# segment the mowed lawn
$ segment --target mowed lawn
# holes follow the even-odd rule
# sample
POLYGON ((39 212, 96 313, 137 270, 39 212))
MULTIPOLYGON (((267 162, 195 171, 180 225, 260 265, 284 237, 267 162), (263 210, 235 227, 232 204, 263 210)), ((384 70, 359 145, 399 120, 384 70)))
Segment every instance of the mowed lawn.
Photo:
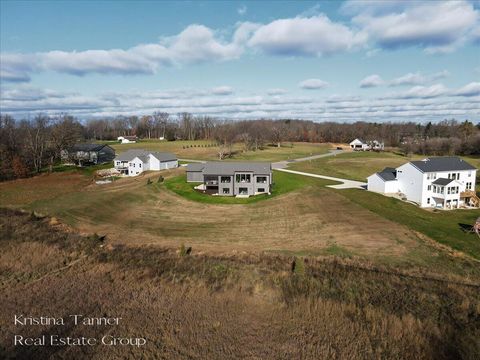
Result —
MULTIPOLYGON (((170 141, 148 140, 143 140, 134 144, 120 144, 117 142, 105 142, 114 148, 117 153, 130 149, 144 149, 154 151, 167 151, 176 154, 179 158, 199 160, 218 160, 218 147, 213 141, 170 141)), ((332 146, 326 143, 285 143, 280 147, 268 145, 256 151, 243 151, 243 144, 239 143, 234 144, 233 149, 234 153, 232 157, 225 160, 273 161, 272 162, 297 158, 326 153, 332 146)))
POLYGON ((324 175, 350 179, 360 181, 366 181, 366 178, 372 174, 381 170, 386 167, 397 167, 411 160, 422 158, 418 156, 409 158, 396 154, 388 152, 377 153, 375 152, 348 152, 337 155, 303 162, 296 163, 289 165, 290 169, 324 175))
POLYGON ((366 191, 360 191, 353 189, 338 191, 338 193, 353 202, 387 219, 397 223, 402 224, 456 250, 461 251, 480 260, 480 239, 476 234, 467 232, 480 215, 480 210, 433 211, 422 209, 416 206, 397 199, 366 191))

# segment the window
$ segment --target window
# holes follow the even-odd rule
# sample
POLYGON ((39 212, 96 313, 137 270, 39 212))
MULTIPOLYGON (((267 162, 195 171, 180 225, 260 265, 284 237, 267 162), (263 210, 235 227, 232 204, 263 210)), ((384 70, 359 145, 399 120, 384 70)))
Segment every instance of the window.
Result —
POLYGON ((249 174, 236 174, 236 182, 245 183, 250 183, 251 181, 251 175, 249 174))
POLYGON ((430 204, 430 198, 427 198, 427 204, 430 204))
POLYGON ((259 188, 258 187, 257 192, 265 192, 265 189, 263 188, 259 188))
POLYGON ((247 195, 248 193, 248 189, 246 188, 239 188, 239 194, 242 195, 247 195))
POLYGON ((451 194, 451 188, 449 188, 451 187, 447 188, 447 194, 451 194))
POLYGON ((230 183, 231 181, 231 177, 229 176, 222 176, 221 179, 221 183, 230 183))
POLYGON ((230 189, 228 188, 223 188, 222 191, 223 194, 230 194, 230 189))
POLYGON ((267 182, 267 177, 265 176, 257 176, 257 183, 262 183, 266 184, 267 182))
MULTIPOLYGON (((432 188, 431 184, 430 186, 429 184, 427 189, 429 192, 432 188)), ((436 189, 436 186, 434 186, 434 193, 436 189)))
POLYGON ((142 166, 141 162, 139 165, 140 169, 142 166))
POLYGON ((466 190, 471 190, 472 188, 472 183, 471 182, 467 182, 466 185, 466 190))
POLYGON ((468 172, 468 177, 471 177, 472 173, 473 172, 468 172))

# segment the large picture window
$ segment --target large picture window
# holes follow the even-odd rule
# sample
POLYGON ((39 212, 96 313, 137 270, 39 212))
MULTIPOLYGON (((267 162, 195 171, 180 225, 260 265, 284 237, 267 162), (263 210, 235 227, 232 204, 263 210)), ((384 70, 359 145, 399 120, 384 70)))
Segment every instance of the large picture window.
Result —
POLYGON ((246 188, 239 188, 239 194, 242 195, 248 195, 248 189, 246 188))
POLYGON ((236 182, 239 183, 250 183, 251 181, 251 175, 249 174, 236 174, 236 182))
POLYGON ((229 176, 222 176, 221 179, 221 183, 230 183, 231 181, 231 177, 229 176))

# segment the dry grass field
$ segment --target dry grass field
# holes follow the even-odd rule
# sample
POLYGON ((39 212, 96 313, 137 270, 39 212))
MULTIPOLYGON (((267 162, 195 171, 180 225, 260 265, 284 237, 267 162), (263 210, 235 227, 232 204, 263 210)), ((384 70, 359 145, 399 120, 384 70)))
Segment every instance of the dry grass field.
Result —
POLYGON ((124 359, 147 358, 174 359, 342 358, 355 359, 477 359, 480 353, 480 288, 478 282, 464 280, 447 275, 439 276, 414 267, 403 271, 358 260, 317 258, 305 260, 304 270, 291 271, 292 257, 276 255, 252 255, 220 256, 193 254, 181 257, 173 251, 158 246, 126 247, 99 240, 94 237, 82 237, 74 232, 64 232, 61 226, 49 224, 52 220, 0 209, 0 289, 2 293, 0 316, 0 357, 8 359, 124 359), (50 334, 74 337, 83 336, 100 338, 105 335, 147 338, 145 347, 124 346, 64 347, 12 347, 11 337, 19 332, 27 336, 50 334), (18 313, 64 317, 74 314, 96 317, 101 316, 122 317, 119 326, 27 326, 20 329, 13 325, 12 317, 18 313), (36 253, 34 263, 31 256, 32 251, 36 253))
MULTIPOLYGON (((106 142, 114 148, 117 153, 130 149, 143 149, 155 151, 168 151, 176 154, 179 158, 188 159, 211 160, 218 160, 218 146, 211 142, 205 141, 171 141, 144 140, 133 144, 120 144, 117 142, 106 142)), ((255 151, 244 151, 243 145, 239 143, 234 144, 233 149, 233 156, 229 159, 234 160, 276 161, 326 153, 333 145, 321 143, 289 143, 283 143, 279 149, 277 146, 267 145, 262 149, 255 151)))

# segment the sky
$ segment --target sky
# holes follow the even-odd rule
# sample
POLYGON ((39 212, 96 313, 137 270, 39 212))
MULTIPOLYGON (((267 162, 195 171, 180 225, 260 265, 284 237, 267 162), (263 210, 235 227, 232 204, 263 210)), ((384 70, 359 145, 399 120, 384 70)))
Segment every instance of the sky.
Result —
POLYGON ((341 122, 370 121, 374 122, 405 121, 427 122, 448 119, 480 121, 480 1, 363 1, 35 1, 0 1, 0 112, 20 118, 42 113, 52 115, 67 113, 80 119, 151 114, 156 111, 165 111, 174 115, 182 111, 224 119, 287 118, 341 122))

